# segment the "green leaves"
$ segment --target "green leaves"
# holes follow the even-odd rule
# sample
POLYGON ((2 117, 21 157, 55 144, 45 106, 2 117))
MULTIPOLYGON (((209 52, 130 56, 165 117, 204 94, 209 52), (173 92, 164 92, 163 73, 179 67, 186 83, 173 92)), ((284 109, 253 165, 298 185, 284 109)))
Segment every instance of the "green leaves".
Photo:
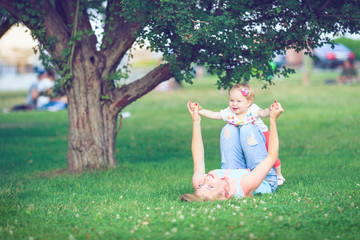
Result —
MULTIPOLYGON (((313 48, 329 40, 324 33, 341 34, 347 31, 355 33, 360 30, 360 21, 357 17, 360 12, 360 7, 356 0, 349 0, 327 4, 320 1, 300 1, 296 0, 280 1, 266 1, 261 4, 254 0, 244 1, 236 0, 227 2, 208 0, 201 1, 195 0, 180 1, 176 0, 118 1, 111 2, 107 9, 100 0, 94 1, 80 1, 79 13, 88 15, 90 19, 99 20, 100 17, 109 31, 118 31, 119 37, 122 33, 120 28, 116 28, 114 24, 118 16, 126 22, 140 22, 144 28, 136 34, 139 45, 164 54, 164 59, 172 64, 172 69, 178 78, 191 82, 191 64, 195 63, 206 66, 210 72, 217 74, 220 80, 218 87, 228 87, 235 83, 254 77, 271 84, 271 79, 274 74, 288 75, 290 71, 284 70, 270 70, 269 65, 276 52, 292 49, 299 51, 309 46, 313 48), (83 11, 85 7, 94 11, 83 11)), ((40 13, 45 10, 45 2, 31 5, 28 1, 22 0, 13 1, 22 22, 27 22, 32 29, 33 33, 48 50, 52 48, 57 39, 49 39, 45 30, 40 13)), ((85 39, 93 35, 95 29, 81 27, 73 34, 68 44, 70 49, 85 39)), ((102 42, 96 45, 103 49, 124 38, 111 39, 105 30, 102 34, 102 42)), ((69 51, 63 48, 60 58, 67 59, 69 51)), ((72 24, 66 23, 70 32, 75 28, 72 24)))
POLYGON ((108 95, 101 95, 101 100, 110 100, 110 96, 108 95))
MULTIPOLYGON (((319 8, 323 7, 320 3, 294 1, 278 2, 267 2, 261 5, 254 1, 232 1, 226 4, 210 1, 191 1, 181 2, 169 0, 156 5, 156 10, 148 22, 150 30, 141 34, 141 38, 147 38, 153 48, 164 52, 173 52, 176 56, 171 62, 180 66, 188 66, 192 61, 205 65, 210 72, 217 74, 220 79, 219 86, 225 87, 254 76, 271 84, 271 79, 279 70, 272 71, 269 65, 275 52, 293 48, 298 51, 307 47, 310 40, 313 48, 322 42, 320 33, 341 30, 332 25, 336 22, 344 21, 340 18, 319 22, 319 8), (328 28, 331 21, 332 27, 328 28)), ((332 6, 326 6, 334 13, 340 11, 332 6)), ((282 75, 287 75, 291 72, 281 69, 282 75)))
POLYGON ((71 51, 71 48, 65 48, 62 52, 61 54, 63 58, 63 59, 67 59, 70 55, 71 51))

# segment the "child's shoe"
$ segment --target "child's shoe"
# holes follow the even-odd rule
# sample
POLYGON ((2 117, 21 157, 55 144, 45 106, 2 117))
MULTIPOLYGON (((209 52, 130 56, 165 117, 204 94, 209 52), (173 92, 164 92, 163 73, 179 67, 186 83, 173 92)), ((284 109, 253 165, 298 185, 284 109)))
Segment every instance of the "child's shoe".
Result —
POLYGON ((277 177, 278 185, 279 186, 283 185, 284 181, 285 183, 285 178, 281 175, 280 175, 277 177))

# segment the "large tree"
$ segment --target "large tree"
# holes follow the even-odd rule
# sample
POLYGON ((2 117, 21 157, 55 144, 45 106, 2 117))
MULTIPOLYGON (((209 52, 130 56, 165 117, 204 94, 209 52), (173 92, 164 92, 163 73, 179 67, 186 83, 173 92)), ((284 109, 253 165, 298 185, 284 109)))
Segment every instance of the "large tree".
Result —
MULTIPOLYGON (((69 124, 68 147, 68 171, 77 172, 92 168, 104 168, 117 166, 114 150, 119 114, 123 108, 152 90, 160 83, 172 77, 191 82, 191 63, 205 65, 210 72, 219 76, 218 87, 227 87, 234 83, 255 77, 264 80, 264 84, 272 84, 270 76, 280 73, 268 66, 275 53, 279 53, 287 48, 293 48, 297 50, 316 47, 330 40, 324 33, 342 34, 346 32, 355 33, 360 29, 359 15, 360 6, 359 1, 353 0, 332 1, 294 0, 277 0, 273 1, 241 0, 128 0, 117 1, 87 0, 0 0, 1 5, 15 20, 24 23, 40 43, 41 56, 45 62, 50 62, 55 66, 62 77, 58 84, 63 86, 69 101, 68 106, 69 124), (163 52, 165 62, 137 80, 127 84, 119 84, 119 80, 126 77, 127 71, 117 66, 135 43, 148 48, 152 51, 163 52), (94 18, 102 21, 102 38, 97 38, 91 23, 94 18)), ((281 73, 286 75, 292 71, 285 68, 281 73)))

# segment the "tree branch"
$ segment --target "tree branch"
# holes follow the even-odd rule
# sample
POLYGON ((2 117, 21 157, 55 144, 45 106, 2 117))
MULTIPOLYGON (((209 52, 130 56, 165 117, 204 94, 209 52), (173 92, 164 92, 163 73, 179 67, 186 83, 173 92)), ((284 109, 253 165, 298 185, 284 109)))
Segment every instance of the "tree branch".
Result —
MULTIPOLYGON (((79 9, 80 0, 77 0, 76 4, 76 8, 74 18, 74 24, 73 24, 71 37, 77 36, 76 35, 77 33, 79 9)), ((72 70, 73 72, 72 66, 73 60, 75 49, 75 45, 74 43, 71 47, 71 52, 70 56, 68 60, 68 63, 70 71, 70 75, 74 74, 73 73, 72 70)))
POLYGON ((19 13, 12 3, 12 1, 4 0, 0 0, 0 5, 1 5, 11 14, 16 18, 19 19, 19 13))
MULTIPOLYGON (((66 45, 70 38, 71 33, 69 29, 64 23, 62 19, 48 0, 44 0, 40 10, 39 8, 34 9, 43 19, 37 21, 42 21, 43 28, 40 29, 39 26, 34 26, 31 18, 24 20, 21 11, 12 4, 12 1, 0 0, 0 4, 16 18, 24 23, 28 28, 32 30, 32 33, 36 36, 38 40, 46 46, 46 41, 48 36, 55 36, 57 39, 54 44, 53 49, 55 50, 51 51, 53 57, 61 56, 62 50, 68 46, 66 45), (41 35, 37 33, 37 30, 45 30, 45 34, 41 35)), ((39 6, 39 4, 33 0, 30 1, 31 6, 39 6)))
POLYGON ((317 14, 321 15, 321 14, 328 5, 329 5, 332 0, 327 0, 317 12, 317 14))
MULTIPOLYGON (((97 40, 95 34, 91 34, 86 34, 85 29, 89 33, 92 31, 92 27, 91 27, 89 15, 88 15, 86 6, 80 1, 80 5, 77 7, 77 1, 65 0, 56 0, 55 5, 58 13, 63 19, 64 23, 71 26, 73 32, 75 28, 83 32, 81 36, 82 42, 91 45, 91 49, 96 50, 96 46, 97 40)), ((72 35, 74 37, 74 31, 72 35)))
POLYGON ((63 20, 66 25, 70 25, 73 21, 73 16, 71 16, 74 12, 74 4, 70 2, 62 0, 55 0, 55 8, 58 13, 63 19, 63 20))
POLYGON ((104 79, 110 73, 116 70, 117 67, 123 57, 127 51, 132 45, 136 39, 135 35, 136 31, 142 28, 141 24, 137 22, 126 22, 124 18, 120 16, 119 12, 121 12, 122 7, 119 1, 109 0, 106 11, 106 18, 104 30, 106 34, 103 39, 103 43, 106 47, 102 51, 103 56, 106 56, 106 63, 105 70, 102 76, 104 79))
MULTIPOLYGON (((41 5, 44 11, 39 11, 43 19, 43 25, 45 32, 45 36, 43 37, 35 33, 39 41, 43 43, 47 47, 46 41, 48 36, 55 36, 58 40, 54 42, 54 46, 49 46, 52 48, 51 53, 53 58, 58 57, 62 58, 62 51, 68 47, 67 44, 69 42, 71 34, 71 29, 66 25, 61 17, 53 6, 49 1, 50 0, 45 0, 43 5, 41 5)), ((34 6, 38 4, 32 0, 31 2, 34 6)), ((34 28, 29 28, 32 29, 34 28)))
POLYGON ((0 22, 0 38, 15 24, 16 24, 17 21, 12 21, 10 14, 5 14, 5 15, 1 17, 0 22))
POLYGON ((141 97, 146 94, 152 90, 160 83, 170 79, 173 75, 170 70, 170 64, 164 64, 166 65, 161 65, 155 68, 155 69, 148 73, 143 77, 129 84, 125 85, 120 88, 115 90, 113 95, 115 100, 110 109, 115 115, 120 111, 126 106, 135 100, 141 97))

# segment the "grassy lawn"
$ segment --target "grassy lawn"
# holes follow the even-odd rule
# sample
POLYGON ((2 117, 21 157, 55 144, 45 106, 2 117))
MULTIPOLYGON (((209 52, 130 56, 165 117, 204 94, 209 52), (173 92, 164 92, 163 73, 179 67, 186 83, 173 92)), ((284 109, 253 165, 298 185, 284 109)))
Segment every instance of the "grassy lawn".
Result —
MULTIPOLYGON (((277 120, 280 139, 280 156, 285 183, 275 193, 244 199, 232 199, 226 202, 183 203, 178 200, 180 195, 192 192, 191 121, 186 108, 186 102, 190 99, 201 103, 203 107, 214 110, 226 108, 228 101, 228 94, 221 93, 214 85, 217 79, 210 77, 196 80, 193 86, 185 84, 183 90, 171 92, 153 92, 140 99, 123 111, 131 111, 131 117, 123 119, 123 126, 117 138, 116 151, 119 165, 117 169, 73 175, 61 171, 66 168, 68 112, 13 112, 6 114, 0 113, 0 239, 250 239, 360 239, 360 127, 360 85, 346 86, 324 84, 324 79, 337 77, 338 73, 330 72, 315 72, 311 77, 311 85, 307 87, 301 85, 301 73, 289 79, 278 79, 275 86, 263 90, 256 81, 250 83, 255 87, 256 103, 265 109, 275 99, 281 102, 286 112, 277 120)), ((202 124, 207 170, 220 168, 219 133, 225 122, 203 119, 202 124)), ((24 102, 26 93, 0 93, 0 108, 10 107, 15 104, 24 102)))

